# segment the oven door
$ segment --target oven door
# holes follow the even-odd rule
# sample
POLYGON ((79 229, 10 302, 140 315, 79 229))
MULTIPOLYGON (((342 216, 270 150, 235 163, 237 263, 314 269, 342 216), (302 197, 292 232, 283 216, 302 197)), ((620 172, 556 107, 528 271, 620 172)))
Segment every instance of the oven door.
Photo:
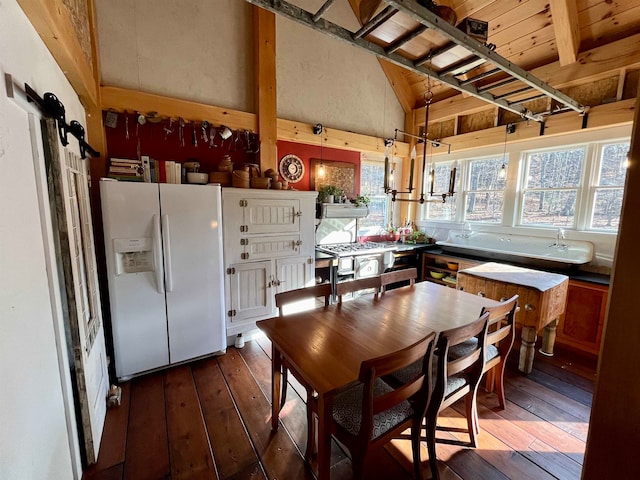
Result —
POLYGON ((374 255, 364 255, 355 257, 355 279, 375 276, 381 274, 384 270, 384 254, 376 254, 374 255))

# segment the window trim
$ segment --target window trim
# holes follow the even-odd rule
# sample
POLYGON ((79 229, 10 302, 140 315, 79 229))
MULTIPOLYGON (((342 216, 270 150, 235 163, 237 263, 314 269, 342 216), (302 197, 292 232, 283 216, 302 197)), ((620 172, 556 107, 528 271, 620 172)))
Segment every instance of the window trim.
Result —
MULTIPOLYGON (((507 234, 519 234, 550 238, 550 232, 553 228, 535 225, 518 225, 520 205, 521 176, 524 162, 523 157, 526 152, 534 150, 556 149, 574 145, 629 141, 632 131, 631 123, 612 127, 575 132, 568 134, 562 133, 538 136, 520 140, 509 140, 506 151, 509 156, 509 168, 507 174, 507 186, 505 196, 505 207, 502 224, 474 223, 474 230, 507 234)), ((492 145, 468 147, 452 143, 452 152, 434 152, 433 157, 428 159, 428 165, 433 160, 436 164, 445 161, 458 160, 461 176, 465 161, 472 154, 476 156, 494 156, 503 155, 504 143, 497 143, 492 145)), ((426 204, 418 205, 416 223, 420 227, 435 234, 446 235, 447 231, 461 228, 464 222, 459 215, 454 219, 449 220, 431 219, 426 217, 426 204)), ((593 242, 599 245, 606 245, 605 251, 613 250, 617 231, 590 230, 584 229, 584 224, 580 224, 575 230, 571 230, 571 238, 593 242)), ((534 128, 536 124, 527 125, 523 122, 517 125, 517 129, 534 128)), ((461 196, 457 192, 454 198, 456 202, 460 202, 461 196)), ((421 162, 416 163, 417 172, 421 169, 421 162)), ((457 206, 459 214, 463 209, 457 206)))
POLYGON ((584 207, 583 199, 587 174, 590 170, 590 144, 582 143, 564 145, 539 149, 529 149, 522 152, 522 173, 519 179, 518 204, 516 208, 516 220, 515 225, 519 227, 533 227, 547 229, 557 229, 557 226, 545 224, 536 224, 524 223, 524 200, 527 192, 576 191, 576 195, 574 209, 573 224, 570 226, 563 226, 562 229, 579 230, 580 222, 584 220, 582 211, 584 207), (535 154, 554 152, 559 152, 583 149, 583 162, 577 187, 527 188, 526 186, 529 174, 530 164, 529 158, 535 154))
POLYGON ((586 195, 585 204, 586 211, 583 219, 584 223, 581 230, 588 232, 611 234, 617 234, 618 229, 610 229, 594 228, 591 226, 595 212, 596 194, 597 190, 618 189, 622 188, 624 194, 625 182, 621 185, 617 186, 599 186, 603 151, 607 145, 613 145, 623 143, 630 143, 630 137, 617 138, 602 140, 591 144, 593 149, 591 171, 589 177, 588 191, 586 195))
MULTIPOLYGON (((381 230, 385 228, 390 222, 393 222, 395 211, 395 207, 394 202, 391 201, 391 196, 388 194, 385 195, 382 189, 382 182, 380 185, 380 193, 363 192, 362 187, 362 175, 360 175, 360 182, 358 186, 358 190, 361 195, 378 196, 386 196, 387 213, 384 225, 380 225, 381 230)), ((362 172, 363 165, 368 164, 382 167, 384 171, 384 156, 373 156, 369 155, 365 158, 361 158, 360 165, 360 172, 362 172)), ((402 171, 402 159, 394 156, 393 161, 396 165, 396 170, 402 171)), ((362 227, 359 223, 357 235, 360 236, 362 227)))
POLYGON ((508 175, 510 163, 510 157, 509 153, 497 155, 489 155, 475 156, 459 161, 459 165, 463 165, 464 175, 461 184, 465 185, 461 192, 461 205, 460 207, 462 216, 460 221, 471 223, 475 225, 504 225, 505 211, 507 207, 503 208, 502 218, 500 222, 490 222, 466 219, 466 203, 469 193, 482 193, 503 192, 503 207, 506 206, 507 200, 508 180, 508 175), (503 189, 494 189, 472 190, 469 187, 471 179, 471 163, 475 161, 494 160, 500 162, 504 162, 507 166, 507 177, 505 177, 505 185, 503 189))

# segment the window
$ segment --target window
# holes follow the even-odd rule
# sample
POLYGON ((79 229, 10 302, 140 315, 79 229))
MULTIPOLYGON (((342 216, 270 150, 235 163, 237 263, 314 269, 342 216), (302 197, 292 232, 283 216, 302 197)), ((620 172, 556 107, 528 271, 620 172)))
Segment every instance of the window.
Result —
POLYGON ((594 193, 592 201, 592 213, 590 223, 590 229, 614 231, 618 230, 626 171, 627 156, 630 146, 630 142, 625 143, 604 144, 599 151, 597 177, 594 183, 594 193))
MULTIPOLYGON (((435 165, 435 178, 433 184, 433 190, 434 196, 430 197, 428 191, 430 187, 428 173, 425 182, 425 200, 428 200, 426 211, 426 218, 432 220, 456 220, 456 205, 455 196, 446 198, 446 202, 438 201, 438 195, 449 191, 451 176, 451 172, 454 162, 440 162, 435 165)), ((460 168, 457 169, 456 182, 454 188, 455 193, 459 191, 460 181, 460 168)))
POLYGON ((364 161, 361 162, 360 177, 360 194, 368 196, 370 200, 368 217, 359 220, 359 230, 358 235, 374 235, 379 233, 380 229, 386 226, 389 221, 389 205, 390 201, 388 196, 383 192, 384 178, 384 162, 364 161))
POLYGON ((540 152, 532 152, 527 154, 523 184, 521 218, 521 225, 536 225, 573 228, 576 224, 576 200, 583 175, 583 167, 585 159, 586 147, 540 152))
MULTIPOLYGON (((503 157, 476 160, 468 161, 468 177, 467 188, 464 195, 465 199, 464 221, 475 222, 501 223, 503 218, 504 200, 504 193, 506 186, 506 175, 501 178, 500 173, 503 163, 503 157)), ((508 166, 508 159, 504 159, 504 166, 508 166)))

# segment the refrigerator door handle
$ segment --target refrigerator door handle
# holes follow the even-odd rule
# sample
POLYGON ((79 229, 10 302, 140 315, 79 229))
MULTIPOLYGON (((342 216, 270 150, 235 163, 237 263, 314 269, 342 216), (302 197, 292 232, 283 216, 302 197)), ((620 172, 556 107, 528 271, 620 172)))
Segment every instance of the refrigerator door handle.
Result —
POLYGON ((169 224, 169 219, 168 215, 162 215, 162 227, 163 245, 165 271, 166 292, 173 292, 173 277, 172 273, 171 252, 171 246, 169 224))
POLYGON ((163 264, 161 254, 162 250, 160 220, 159 215, 153 215, 153 233, 154 237, 153 239, 154 251, 153 249, 155 266, 154 271, 154 275, 156 283, 156 288, 159 293, 165 293, 164 288, 164 282, 163 275, 164 277, 163 264))

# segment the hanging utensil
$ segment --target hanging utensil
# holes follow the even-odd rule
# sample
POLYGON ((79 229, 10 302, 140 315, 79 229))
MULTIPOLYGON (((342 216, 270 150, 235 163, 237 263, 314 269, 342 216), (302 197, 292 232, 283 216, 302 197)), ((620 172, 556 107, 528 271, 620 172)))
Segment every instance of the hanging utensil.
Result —
POLYGON ((174 122, 173 118, 170 118, 169 120, 169 124, 168 128, 167 126, 164 127, 165 135, 164 139, 167 140, 168 136, 172 133, 173 133, 173 122, 174 122))
POLYGON ((185 122, 183 118, 179 118, 179 141, 180 147, 184 147, 185 146, 184 137, 184 130, 185 122))
POLYGON ((230 143, 228 151, 231 152, 235 152, 237 149, 237 138, 238 140, 237 132, 233 132, 230 138, 230 143))
POLYGON ((217 145, 215 143, 215 137, 217 133, 216 128, 212 125, 211 127, 209 136, 210 140, 209 144, 209 148, 217 147, 217 145))
POLYGON ((125 112, 125 136, 126 140, 128 140, 130 139, 129 128, 129 121, 128 116, 125 112))
POLYGON ((202 133, 202 138, 205 143, 209 142, 208 141, 207 130, 209 126, 209 125, 208 121, 204 120, 201 125, 202 133))
POLYGON ((111 109, 109 109, 106 114, 105 117, 105 126, 111 128, 116 128, 118 119, 118 114, 115 110, 111 109))
POLYGON ((162 117, 155 111, 151 111, 146 114, 146 120, 147 120, 152 123, 159 123, 162 121, 162 117))
POLYGON ((257 134, 250 134, 248 130, 247 131, 247 153, 252 154, 258 153, 260 149, 260 143, 257 134), (251 140, 255 138, 255 141, 251 140))
POLYGON ((136 137, 138 137, 139 133, 139 126, 142 125, 146 124, 146 117, 142 114, 138 114, 137 118, 136 131, 136 137))
POLYGON ((198 140, 196 130, 196 125, 194 121, 193 125, 192 136, 192 143, 194 147, 198 147, 198 140))

